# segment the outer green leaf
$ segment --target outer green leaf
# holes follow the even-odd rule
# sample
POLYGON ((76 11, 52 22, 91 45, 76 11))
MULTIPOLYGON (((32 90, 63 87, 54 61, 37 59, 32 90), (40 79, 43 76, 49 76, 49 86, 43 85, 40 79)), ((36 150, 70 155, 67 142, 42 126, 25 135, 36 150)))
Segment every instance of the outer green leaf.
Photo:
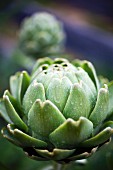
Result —
MULTIPOLYGON (((32 154, 31 156, 31 151, 29 154, 29 151, 26 151, 26 147, 24 150, 27 157, 34 160, 39 161, 44 161, 51 160, 46 158, 39 156, 41 155, 36 154, 38 155, 34 155, 32 154)), ((35 150, 34 148, 33 152, 35 150)))
POLYGON ((65 121, 65 119, 61 112, 59 111, 55 105, 51 102, 47 100, 45 102, 41 102, 41 100, 36 100, 36 101, 30 110, 28 114, 28 123, 33 132, 38 136, 36 137, 42 140, 47 141, 48 141, 48 137, 50 133, 54 130, 65 121))
POLYGON ((11 103, 8 96, 4 96, 4 99, 5 105, 8 115, 13 123, 18 127, 23 130, 26 131, 28 130, 28 127, 26 125, 19 116, 18 114, 11 103))
POLYGON ((22 147, 21 143, 14 137, 15 136, 11 134, 7 128, 3 128, 1 131, 2 134, 4 138, 8 139, 10 142, 18 146, 22 147))
POLYGON ((22 99, 27 88, 29 84, 30 80, 30 78, 27 72, 25 71, 21 72, 23 73, 18 73, 10 78, 10 85, 11 91, 13 95, 19 102, 21 104, 22 99))
POLYGON ((94 96, 88 87, 81 81, 80 83, 75 83, 72 88, 70 92, 70 94, 67 101, 66 105, 64 109, 63 114, 66 118, 71 118, 75 120, 78 120, 80 116, 88 117, 90 113, 90 112, 92 109, 94 101, 94 96))
POLYGON ((98 126, 106 117, 108 112, 109 96, 108 89, 107 90, 107 85, 105 85, 105 87, 100 89, 98 93, 97 101, 95 107, 90 116, 89 119, 93 122, 94 126, 98 126))
POLYGON ((3 99, 0 99, 0 113, 5 120, 9 123, 13 123, 12 122, 9 117, 7 113, 3 99))
POLYGON ((108 127, 111 127, 113 130, 113 121, 108 121, 104 123, 103 124, 101 127, 102 130, 108 127))
POLYGON ((36 149, 37 153, 41 156, 46 158, 56 160, 60 160, 64 159, 68 157, 74 153, 75 149, 71 150, 56 149, 55 149, 51 152, 50 152, 47 150, 42 150, 36 149))
POLYGON ((47 143, 46 143, 42 141, 32 137, 26 134, 20 130, 16 129, 13 129, 12 125, 8 125, 8 127, 9 131, 13 134, 15 139, 20 142, 23 147, 33 147, 42 148, 46 148, 47 147, 47 143))
POLYGON ((45 101, 46 100, 45 95, 45 91, 43 85, 40 83, 38 83, 34 81, 28 88, 24 96, 23 101, 23 105, 24 111, 27 115, 29 111, 33 104, 36 100, 36 99, 40 99, 41 101, 45 101))
POLYGON ((108 114, 110 115, 113 111, 113 81, 108 84, 109 96, 109 101, 108 114))
POLYGON ((21 73, 19 72, 18 71, 15 75, 10 77, 10 88, 11 92, 14 97, 14 98, 18 99, 18 88, 19 84, 18 86, 19 82, 19 78, 21 73))
POLYGON ((49 100, 57 106, 61 112, 62 112, 66 103, 70 90, 72 84, 68 78, 66 77, 64 77, 61 79, 56 78, 52 79, 52 80, 49 85, 47 89, 46 95, 48 100, 49 100))
POLYGON ((55 147, 60 148, 67 149, 65 148, 69 149, 73 149, 74 148, 80 143, 89 137, 90 137, 91 134, 93 130, 93 126, 92 122, 91 122, 87 119, 83 117, 79 117, 81 118, 77 121, 73 121, 72 119, 67 119, 67 121, 65 122, 56 129, 50 134, 50 140, 55 146, 55 147))
POLYGON ((99 90, 100 87, 99 82, 97 77, 96 72, 94 68, 94 67, 91 62, 85 61, 83 61, 82 68, 87 72, 94 83, 97 89, 99 90))
POLYGON ((84 159, 88 158, 91 154, 92 153, 84 152, 81 154, 76 155, 76 151, 75 154, 75 155, 71 157, 68 158, 68 160, 72 161, 84 159))
POLYGON ((102 86, 103 88, 104 84, 108 84, 109 82, 109 80, 105 77, 101 75, 98 76, 98 77, 100 85, 101 88, 102 86))
POLYGON ((18 93, 18 99, 20 102, 21 103, 23 97, 28 86, 30 82, 30 78, 27 72, 25 71, 23 71, 20 76, 20 79, 18 93))
POLYGON ((19 112, 19 116, 22 117, 24 116, 24 114, 22 110, 22 106, 18 103, 20 102, 16 102, 18 101, 12 96, 8 90, 7 89, 4 93, 4 96, 8 96, 11 103, 15 109, 18 114, 19 112))
POLYGON ((87 72, 85 72, 82 68, 78 67, 78 71, 75 73, 79 81, 81 80, 88 85, 91 90, 94 94, 95 96, 97 92, 96 89, 96 88, 93 82, 89 76, 87 72))
POLYGON ((100 86, 99 83, 96 73, 95 69, 91 62, 84 60, 75 59, 75 60, 71 63, 77 67, 81 67, 87 72, 89 76, 92 80, 97 88, 98 90, 100 86))
POLYGON ((91 147, 98 146, 98 145, 103 143, 107 141, 111 136, 113 133, 113 129, 109 127, 108 127, 102 131, 95 136, 85 141, 81 144, 80 145, 80 146, 87 147, 91 147))
POLYGON ((49 159, 37 156, 34 155, 30 156, 32 155, 27 155, 27 153, 25 154, 29 157, 28 158, 38 161, 47 161, 48 160, 49 162, 49 159))

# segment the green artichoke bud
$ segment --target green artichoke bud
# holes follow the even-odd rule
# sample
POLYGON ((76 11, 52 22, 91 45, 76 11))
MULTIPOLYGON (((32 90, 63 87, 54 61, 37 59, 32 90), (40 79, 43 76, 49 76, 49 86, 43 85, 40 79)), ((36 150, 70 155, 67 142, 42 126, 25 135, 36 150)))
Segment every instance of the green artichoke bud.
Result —
POLYGON ((71 63, 67 60, 57 58, 54 60, 48 58, 44 58, 37 61, 30 76, 26 71, 16 73, 15 75, 10 77, 10 92, 6 90, 0 103, 0 110, 1 114, 8 123, 7 127, 3 128, 2 131, 3 136, 13 143, 23 148, 30 158, 37 160, 54 160, 58 162, 69 162, 74 160, 78 160, 86 158, 96 151, 97 148, 108 142, 113 132, 113 121, 109 118, 113 113, 113 82, 101 86, 93 66, 90 62, 76 60, 71 63))
POLYGON ((35 57, 42 57, 50 55, 58 54, 62 52, 63 50, 64 43, 65 39, 65 34, 64 32, 62 23, 59 21, 52 15, 48 13, 42 12, 44 13, 38 13, 34 14, 30 17, 25 19, 22 24, 19 36, 19 45, 21 50, 27 55, 29 55, 35 57))

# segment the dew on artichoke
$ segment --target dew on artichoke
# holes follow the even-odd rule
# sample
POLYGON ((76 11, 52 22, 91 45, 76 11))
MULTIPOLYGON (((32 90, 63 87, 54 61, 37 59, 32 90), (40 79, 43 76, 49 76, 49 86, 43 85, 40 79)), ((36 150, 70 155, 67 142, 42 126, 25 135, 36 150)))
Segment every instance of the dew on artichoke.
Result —
POLYGON ((48 58, 38 59, 30 75, 25 71, 16 73, 15 75, 10 77, 10 90, 5 90, 3 97, 0 101, 0 112, 3 117, 8 123, 8 125, 2 129, 3 136, 16 145, 23 148, 30 158, 37 160, 53 160, 59 162, 69 162, 75 160, 83 159, 88 157, 95 152, 98 147, 108 142, 113 132, 113 122, 111 118, 113 114, 113 82, 109 82, 106 84, 101 84, 97 76, 95 69, 91 63, 87 61, 74 60, 72 63, 67 60, 62 58, 57 58, 54 60, 48 58))

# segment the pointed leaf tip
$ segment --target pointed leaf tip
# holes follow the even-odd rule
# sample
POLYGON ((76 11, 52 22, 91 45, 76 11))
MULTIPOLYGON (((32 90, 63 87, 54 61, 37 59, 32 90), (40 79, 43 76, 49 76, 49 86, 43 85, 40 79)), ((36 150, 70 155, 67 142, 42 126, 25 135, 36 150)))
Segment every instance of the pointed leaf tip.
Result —
POLYGON ((113 111, 113 81, 112 81, 108 84, 109 96, 109 104, 108 111, 108 115, 111 115, 113 111))
POLYGON ((14 135, 17 140, 21 143, 23 143, 21 144, 25 147, 33 147, 42 148, 46 148, 47 147, 47 143, 46 143, 43 141, 37 139, 28 135, 17 129, 14 130, 14 135))
POLYGON ((28 130, 28 127, 27 126, 20 117, 13 106, 8 96, 6 95, 5 94, 3 98, 4 98, 5 105, 8 115, 13 123, 18 127, 23 130, 26 131, 28 130))
POLYGON ((71 150, 68 150, 64 149, 66 150, 62 149, 56 149, 58 148, 55 149, 51 152, 50 152, 47 150, 40 150, 36 149, 36 151, 40 156, 50 159, 59 161, 57 160, 60 160, 65 159, 72 155, 74 153, 75 149, 71 150))
POLYGON ((91 122, 87 119, 83 117, 79 117, 81 118, 77 121, 73 121, 75 120, 68 118, 70 119, 68 119, 61 125, 50 134, 50 140, 55 146, 55 147, 64 149, 68 148, 66 149, 72 149, 76 148, 77 145, 86 139, 91 135, 93 130, 93 126, 92 122, 91 122))
POLYGON ((82 145, 79 146, 88 147, 94 147, 100 145, 98 144, 103 144, 105 142, 110 138, 113 133, 113 129, 110 127, 108 127, 106 128, 95 136, 87 140, 80 144, 82 145))
POLYGON ((38 83, 34 81, 28 88, 24 96, 23 101, 23 106, 25 114, 27 114, 27 116, 30 109, 36 100, 39 99, 42 101, 45 101, 46 100, 44 87, 42 83, 38 83))
POLYGON ((61 124, 65 121, 65 119, 61 112, 58 109, 51 101, 47 100, 44 102, 42 102, 42 101, 38 99, 33 105, 28 114, 28 123, 31 129, 35 134, 37 137, 38 138, 42 140, 48 141, 48 137, 50 133, 54 130, 61 124))
POLYGON ((85 71, 88 72, 88 73, 90 77, 94 83, 98 91, 100 87, 98 77, 97 77, 95 69, 92 63, 88 61, 84 60, 86 61, 84 61, 82 66, 85 71))
POLYGON ((88 117, 91 111, 94 106, 93 107, 95 99, 95 98, 92 92, 87 85, 88 84, 85 84, 82 80, 78 83, 76 83, 72 86, 72 90, 71 88, 70 93, 66 104, 64 109, 63 114, 66 118, 71 118, 75 120, 78 120, 80 116, 88 117))
POLYGON ((97 101, 94 109, 89 117, 89 119, 93 122, 94 126, 95 127, 99 125, 107 116, 108 111, 109 99, 109 94, 107 85, 103 85, 105 86, 99 90, 97 98, 97 101))
POLYGON ((62 112, 66 103, 69 93, 72 83, 70 81, 67 77, 63 77, 62 79, 58 78, 53 78, 49 84, 49 85, 46 92, 47 99, 49 100, 57 106, 61 112, 62 112))

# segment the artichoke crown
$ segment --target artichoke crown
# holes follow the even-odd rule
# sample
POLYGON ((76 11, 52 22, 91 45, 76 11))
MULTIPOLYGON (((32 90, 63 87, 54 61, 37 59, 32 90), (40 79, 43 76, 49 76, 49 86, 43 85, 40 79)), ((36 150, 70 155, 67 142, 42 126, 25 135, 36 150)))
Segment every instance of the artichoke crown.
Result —
POLYGON ((33 69, 31 76, 25 71, 16 73, 15 75, 10 78, 10 88, 11 94, 7 89, 4 93, 3 98, 0 103, 0 111, 2 115, 9 124, 2 131, 3 136, 12 142, 21 147, 26 151, 31 158, 39 160, 47 160, 52 159, 58 161, 70 161, 87 157, 91 155, 91 151, 93 148, 103 144, 109 139, 113 132, 112 127, 113 127, 113 123, 110 118, 113 112, 113 108, 112 104, 113 98, 113 82, 106 84, 100 84, 94 68, 92 64, 87 61, 74 60, 71 64, 68 60, 59 58, 52 60, 48 58, 44 58, 37 61, 33 69))

